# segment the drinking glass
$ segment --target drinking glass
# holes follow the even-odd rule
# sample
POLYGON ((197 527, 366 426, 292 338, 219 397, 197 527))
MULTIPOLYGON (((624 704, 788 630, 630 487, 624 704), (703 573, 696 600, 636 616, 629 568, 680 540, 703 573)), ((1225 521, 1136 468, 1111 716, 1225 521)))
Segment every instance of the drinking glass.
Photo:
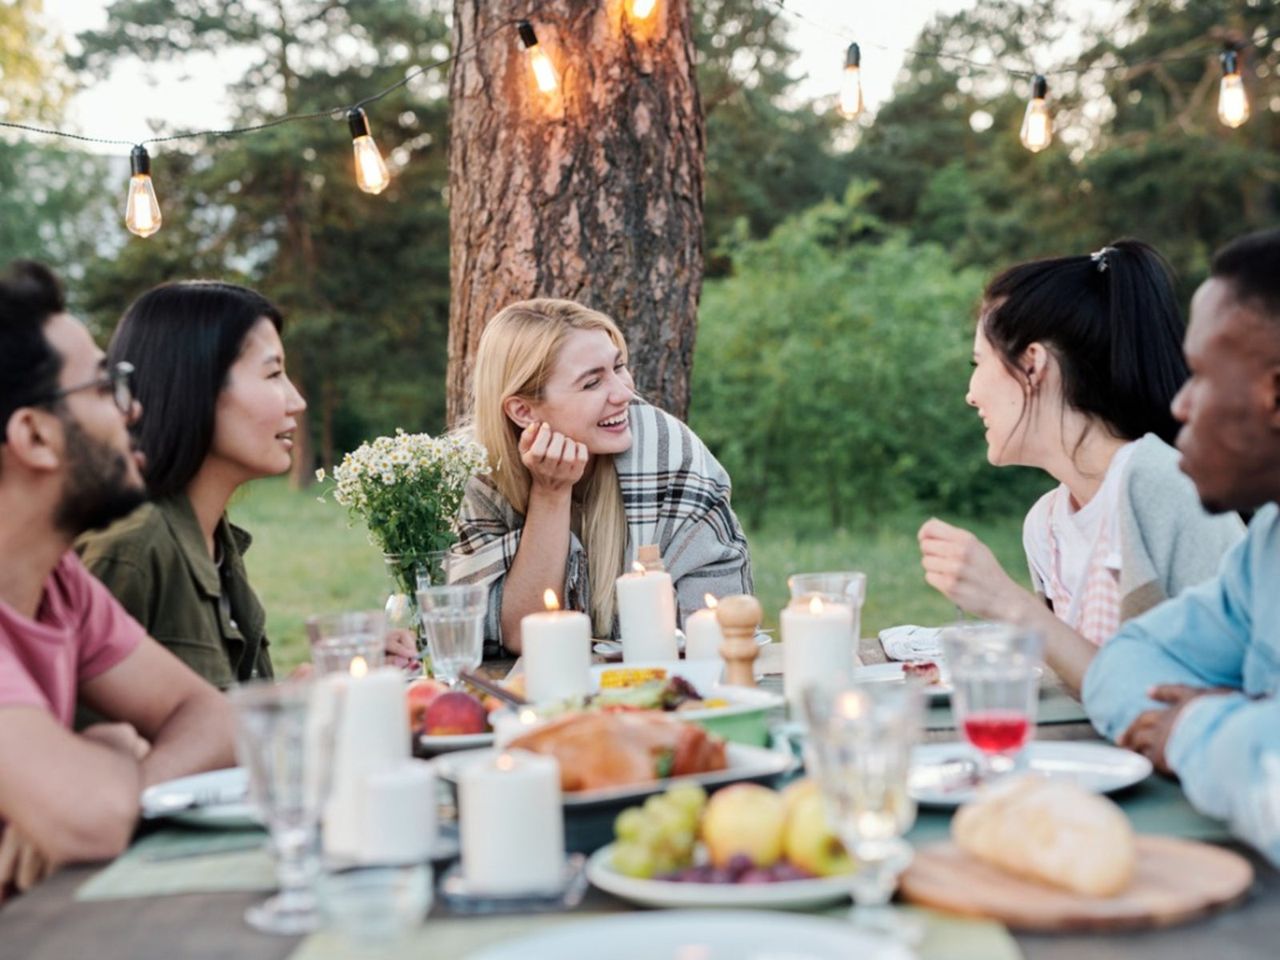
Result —
POLYGON ((362 657, 370 670, 383 666, 385 661, 386 618, 382 610, 369 610, 309 617, 306 623, 312 658, 317 674, 348 673, 355 657, 362 657))
POLYGON ((450 585, 446 586, 428 586, 418 591, 419 609, 435 676, 453 687, 458 685, 460 672, 474 669, 480 665, 483 652, 483 625, 487 610, 488 588, 483 585, 450 585))
POLYGON ((788 579, 791 602, 809 601, 815 596, 820 597, 823 602, 845 604, 853 609, 853 633, 855 644, 860 637, 860 612, 865 600, 866 590, 866 577, 864 573, 853 571, 792 574, 788 579))
POLYGON ((923 723, 919 689, 913 684, 853 684, 834 690, 816 685, 806 690, 803 702, 809 734, 806 764, 820 786, 831 821, 858 867, 850 877, 854 904, 851 919, 857 925, 909 941, 919 939, 920 927, 888 906, 900 874, 911 862, 912 848, 902 837, 915 821, 916 808, 908 789, 911 756, 923 723))
POLYGON ((302 680, 276 684, 265 681, 233 688, 228 692, 236 723, 236 746, 238 761, 248 772, 249 798, 269 832, 281 891, 264 902, 250 907, 244 915, 248 924, 261 932, 296 936, 319 928, 321 917, 312 884, 317 870, 317 843, 320 814, 328 787, 328 758, 332 753, 333 727, 337 720, 333 710, 311 709, 320 687, 302 680))
POLYGON ((981 757, 979 779, 985 780, 1005 774, 1016 766, 1017 756, 1034 735, 1041 662, 1042 638, 1038 632, 1026 628, 997 623, 973 622, 949 627, 942 632, 942 643, 953 689, 951 703, 957 726, 981 757))

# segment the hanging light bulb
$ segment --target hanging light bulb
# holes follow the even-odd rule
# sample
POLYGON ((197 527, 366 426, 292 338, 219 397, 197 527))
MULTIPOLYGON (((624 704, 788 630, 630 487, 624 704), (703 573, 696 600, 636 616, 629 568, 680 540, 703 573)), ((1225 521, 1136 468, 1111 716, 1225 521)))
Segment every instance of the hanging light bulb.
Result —
POLYGON ((366 112, 361 108, 355 107, 348 112, 347 117, 353 140, 356 179, 358 187, 366 193, 379 194, 389 185, 390 175, 379 150, 370 134, 366 112))
POLYGON ((631 18, 639 21, 647 19, 653 14, 657 6, 657 0, 631 0, 630 9, 631 18))
POLYGON ((545 51, 539 46, 537 36, 530 21, 520 21, 517 26, 521 42, 529 55, 531 67, 539 90, 545 93, 552 93, 558 88, 559 80, 556 71, 545 51))
POLYGON ((1237 49, 1227 48, 1221 55, 1223 74, 1220 84, 1218 107, 1218 117, 1224 125, 1233 129, 1241 126, 1250 118, 1250 107, 1239 69, 1237 49))
POLYGON ((145 238, 155 234, 161 227, 162 217, 151 179, 149 154, 143 146, 138 145, 133 148, 131 155, 131 174, 126 202, 125 223, 128 230, 135 235, 145 238))
POLYGON ((1052 138, 1052 119, 1046 103, 1047 83, 1042 75, 1036 74, 1033 79, 1032 96, 1027 106, 1020 132, 1020 140, 1024 147, 1034 153, 1038 153, 1050 145, 1052 138))
POLYGON ((842 115, 852 120, 862 113, 864 105, 860 73, 860 48, 856 42, 850 44, 847 50, 839 100, 839 108, 842 115))

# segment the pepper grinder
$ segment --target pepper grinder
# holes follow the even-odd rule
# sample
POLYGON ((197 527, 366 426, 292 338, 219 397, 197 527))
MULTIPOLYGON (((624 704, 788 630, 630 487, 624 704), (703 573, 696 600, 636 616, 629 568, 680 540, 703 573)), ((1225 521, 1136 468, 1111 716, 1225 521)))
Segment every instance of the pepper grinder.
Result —
POLYGON ((729 685, 755 687, 753 664, 759 653, 755 638, 762 616, 762 607, 757 599, 750 595, 735 595, 721 599, 715 615, 725 638, 719 650, 726 664, 724 683, 729 685))

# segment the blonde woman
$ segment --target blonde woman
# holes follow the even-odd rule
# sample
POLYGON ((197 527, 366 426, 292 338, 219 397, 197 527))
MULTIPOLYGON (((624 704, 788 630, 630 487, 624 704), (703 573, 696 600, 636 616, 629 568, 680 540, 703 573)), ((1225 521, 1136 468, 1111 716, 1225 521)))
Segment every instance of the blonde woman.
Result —
POLYGON ((747 543, 730 505, 730 477, 685 424, 638 398, 627 365, 627 345, 611 318, 568 300, 538 299, 511 304, 492 318, 482 334, 476 362, 471 423, 476 439, 488 449, 493 473, 470 481, 460 516, 460 541, 452 551, 449 580, 490 586, 486 655, 521 652, 520 620, 543 607, 544 591, 554 589, 567 607, 590 613, 595 636, 616 636, 614 579, 634 561, 639 546, 656 543, 675 584, 680 618, 703 606, 705 593, 719 596, 753 591, 747 543))

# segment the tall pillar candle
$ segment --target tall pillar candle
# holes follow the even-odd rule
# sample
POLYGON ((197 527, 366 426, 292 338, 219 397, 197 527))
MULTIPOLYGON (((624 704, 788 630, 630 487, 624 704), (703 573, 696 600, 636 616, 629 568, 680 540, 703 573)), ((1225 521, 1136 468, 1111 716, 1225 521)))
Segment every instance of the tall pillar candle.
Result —
POLYGON ((390 865, 420 863, 428 860, 435 846, 437 829, 437 783, 433 767, 426 760, 407 759, 388 770, 372 775, 366 780, 363 801, 363 827, 359 841, 358 861, 367 864, 390 865))
POLYGON ((559 766, 555 758, 516 750, 468 763, 458 775, 458 793, 462 871, 468 889, 476 893, 514 893, 552 891, 562 886, 565 860, 564 831, 559 766))
POLYGON ((591 644, 591 626, 589 618, 581 612, 561 610, 553 591, 547 590, 544 599, 548 610, 525 616, 521 621, 521 639, 527 698, 534 704, 583 697, 591 692, 590 656, 591 644))
POLYGON ((343 679, 340 691, 341 702, 333 759, 332 788, 324 819, 324 847, 326 854, 343 859, 359 859, 367 781, 371 776, 389 771, 410 757, 410 742, 404 673, 395 667, 385 667, 360 676, 359 668, 364 662, 358 659, 353 664, 352 675, 343 679))
POLYGON ((716 613, 717 600, 711 595, 707 593, 705 600, 707 604, 706 608, 695 611, 686 618, 684 628, 686 638, 685 655, 686 659, 718 659, 721 655, 721 648, 724 638, 716 613))
POLYGON ((676 622, 674 591, 672 579, 667 572, 646 570, 642 564, 637 563, 633 572, 621 576, 616 580, 617 604, 624 661, 674 660, 679 657, 675 636, 676 622))
POLYGON ((798 709, 805 689, 812 685, 833 686, 849 682, 856 662, 856 644, 853 609, 850 605, 827 602, 815 597, 809 600, 794 601, 780 612, 780 624, 784 665, 784 693, 793 710, 798 709))

